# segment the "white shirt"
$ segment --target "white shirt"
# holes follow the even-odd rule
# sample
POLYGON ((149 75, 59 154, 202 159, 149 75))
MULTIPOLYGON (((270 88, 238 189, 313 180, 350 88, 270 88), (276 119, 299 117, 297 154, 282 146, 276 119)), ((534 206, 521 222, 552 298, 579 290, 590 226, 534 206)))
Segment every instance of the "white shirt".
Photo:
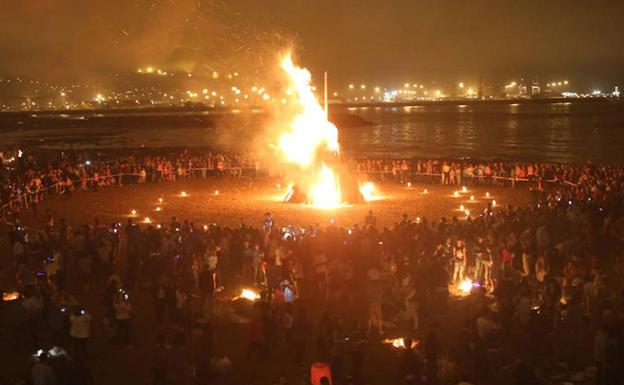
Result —
POLYGON ((71 325, 70 330, 70 336, 77 338, 90 338, 91 322, 92 317, 88 314, 83 315, 76 316, 72 315, 70 318, 71 325))

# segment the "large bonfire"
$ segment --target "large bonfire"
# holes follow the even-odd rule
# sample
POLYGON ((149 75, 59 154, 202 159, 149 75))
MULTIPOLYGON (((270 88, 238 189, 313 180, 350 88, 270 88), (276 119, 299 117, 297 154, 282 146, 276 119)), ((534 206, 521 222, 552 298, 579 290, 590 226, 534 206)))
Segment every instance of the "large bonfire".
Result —
MULTIPOLYGON (((288 123, 282 128, 282 132, 275 147, 278 151, 280 159, 296 168, 297 172, 287 195, 285 201, 295 203, 305 203, 321 208, 336 208, 343 205, 362 202, 365 198, 361 191, 355 178, 341 159, 337 127, 328 120, 327 112, 321 106, 314 93, 311 83, 311 75, 309 71, 294 64, 291 54, 289 53, 282 57, 280 65, 288 80, 287 94, 290 95, 288 123)), ((366 196, 370 196, 370 182, 365 186, 366 196)))

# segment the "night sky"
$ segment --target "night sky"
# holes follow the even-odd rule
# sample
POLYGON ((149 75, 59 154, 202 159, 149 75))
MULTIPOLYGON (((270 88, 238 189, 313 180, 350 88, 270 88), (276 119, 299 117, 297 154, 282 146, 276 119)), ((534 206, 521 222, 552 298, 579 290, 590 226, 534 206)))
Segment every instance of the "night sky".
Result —
POLYGON ((185 0, 6 0, 0 2, 0 71, 4 74, 18 74, 47 79, 85 79, 94 74, 133 70, 144 65, 154 65, 165 69, 191 71, 233 69, 250 72, 260 72, 280 48, 290 44, 295 45, 302 64, 316 73, 327 68, 336 82, 393 81, 407 79, 415 81, 438 80, 444 82, 482 78, 494 82, 539 75, 546 79, 570 79, 585 86, 607 86, 624 80, 624 1, 492 0, 488 1, 432 0, 314 0, 241 0, 225 1, 185 0))

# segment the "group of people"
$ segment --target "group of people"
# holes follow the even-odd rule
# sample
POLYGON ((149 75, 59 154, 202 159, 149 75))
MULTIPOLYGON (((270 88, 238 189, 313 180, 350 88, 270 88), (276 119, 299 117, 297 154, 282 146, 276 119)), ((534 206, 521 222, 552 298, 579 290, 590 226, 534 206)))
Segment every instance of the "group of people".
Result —
MULTIPOLYGON (((183 150, 171 153, 155 154, 143 150, 131 155, 101 152, 92 153, 72 151, 68 152, 47 151, 27 152, 17 149, 0 152, 0 208, 5 213, 32 207, 36 209, 37 204, 46 194, 61 194, 69 196, 75 190, 93 190, 115 184, 169 181, 187 178, 203 178, 215 176, 237 176, 262 177, 269 174, 269 167, 253 155, 221 152, 193 153, 183 150)), ((354 171, 370 180, 391 181, 402 183, 437 183, 460 186, 473 185, 509 186, 526 185, 534 192, 544 191, 549 185, 575 185, 581 182, 590 182, 597 177, 607 177, 622 174, 622 169, 615 166, 603 165, 594 166, 553 164, 543 163, 453 161, 413 159, 354 159, 354 171)))
MULTIPOLYGON (((545 188, 545 184, 569 184, 574 185, 587 176, 587 165, 580 165, 545 163, 460 160, 446 160, 431 159, 427 160, 419 159, 365 159, 356 161, 356 170, 360 173, 367 174, 370 178, 385 181, 394 181, 402 183, 414 182, 419 183, 437 183, 460 186, 479 185, 514 187, 518 184, 531 186, 533 188, 545 188)), ((619 168, 607 165, 598 167, 610 174, 617 172, 619 168)))
MULTIPOLYGON (((532 165, 521 166, 527 179, 559 180, 543 186, 542 191, 528 207, 483 207, 481 214, 468 218, 418 218, 405 214, 391 227, 380 227, 372 211, 359 224, 299 225, 280 223, 269 212, 254 224, 200 226, 174 217, 162 224, 136 224, 131 219, 105 224, 97 220, 74 228, 48 211, 46 229, 32 230, 23 225, 17 212, 7 217, 7 232, 16 269, 15 282, 6 276, 12 264, 4 263, 0 291, 20 293, 17 299, 3 302, 2 313, 14 344, 26 356, 45 346, 31 372, 34 385, 47 384, 50 376, 67 383, 89 383, 89 364, 92 360, 91 324, 104 329, 97 334, 113 349, 139 350, 138 340, 150 347, 149 366, 152 383, 245 384, 263 383, 263 376, 241 375, 247 366, 285 368, 276 383, 294 383, 289 369, 308 368, 311 362, 328 363, 333 384, 368 384, 379 370, 389 383, 420 384, 494 383, 545 384, 554 379, 588 379, 600 385, 622 383, 624 348, 624 287, 620 278, 624 273, 623 234, 624 169, 605 165, 532 165), (214 343, 215 335, 242 321, 244 326, 235 330, 246 346, 237 357, 223 357, 223 347, 214 343), (370 361, 386 354, 391 356, 393 367, 379 367, 370 361), (64 346, 66 353, 50 358, 46 348, 64 346), (153 336, 136 338, 146 327, 153 324, 153 336), (398 347, 382 345, 383 340, 399 338, 398 347), (252 292, 252 299, 241 294, 244 288, 252 292), (142 306, 133 306, 139 297, 142 306)), ((402 161, 396 164, 429 174, 438 174, 435 183, 458 183, 449 170, 481 169, 487 184, 486 171, 511 169, 504 164, 402 161)), ((375 171, 375 161, 360 162, 359 170, 375 171)), ((165 177, 156 171, 155 180, 165 177)))
POLYGON ((20 150, 0 151, 0 207, 5 213, 22 210, 29 207, 36 209, 37 205, 46 195, 53 194, 69 196, 75 190, 96 190, 103 187, 117 184, 174 181, 178 179, 224 176, 260 175, 264 173, 259 163, 250 156, 221 152, 212 152, 193 154, 186 150, 170 153, 157 154, 141 151, 131 155, 99 152, 93 153, 46 151, 28 152, 20 150))

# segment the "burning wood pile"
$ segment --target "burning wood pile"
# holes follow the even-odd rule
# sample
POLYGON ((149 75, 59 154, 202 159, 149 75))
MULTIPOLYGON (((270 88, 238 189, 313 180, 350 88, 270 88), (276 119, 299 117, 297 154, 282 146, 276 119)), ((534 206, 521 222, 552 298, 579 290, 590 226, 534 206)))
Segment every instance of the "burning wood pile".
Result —
POLYGON ((280 66, 288 82, 286 94, 290 96, 290 101, 281 108, 287 112, 279 114, 284 118, 278 120, 278 130, 282 131, 274 147, 283 162, 294 167, 293 183, 283 201, 293 203, 303 203, 326 209, 336 208, 343 205, 361 203, 372 197, 374 188, 371 183, 360 185, 346 163, 341 158, 338 140, 338 131, 335 125, 328 120, 327 110, 322 108, 315 95, 309 71, 294 64, 290 52, 282 58, 280 66), (281 127, 279 121, 286 123, 281 127))

